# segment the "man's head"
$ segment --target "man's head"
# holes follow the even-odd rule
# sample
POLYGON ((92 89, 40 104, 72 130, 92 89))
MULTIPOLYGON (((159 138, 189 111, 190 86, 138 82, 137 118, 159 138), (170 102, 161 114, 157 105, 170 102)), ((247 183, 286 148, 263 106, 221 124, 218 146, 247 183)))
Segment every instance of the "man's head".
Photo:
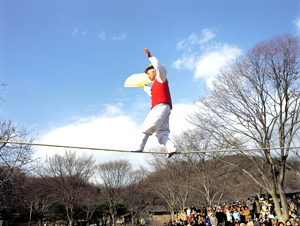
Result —
POLYGON ((151 81, 154 81, 156 77, 156 71, 151 63, 150 66, 148 66, 145 70, 145 72, 148 76, 151 81))

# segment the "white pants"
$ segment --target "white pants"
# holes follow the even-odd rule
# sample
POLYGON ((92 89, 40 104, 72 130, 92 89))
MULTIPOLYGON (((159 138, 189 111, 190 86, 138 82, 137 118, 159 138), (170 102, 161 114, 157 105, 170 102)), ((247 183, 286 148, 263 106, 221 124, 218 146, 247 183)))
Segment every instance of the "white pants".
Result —
POLYGON ((142 133, 143 133, 139 147, 143 150, 145 146, 149 136, 150 136, 154 133, 155 133, 159 143, 165 145, 168 151, 175 147, 173 143, 169 138, 170 129, 169 128, 169 117, 171 113, 171 109, 169 105, 165 103, 161 103, 161 104, 156 105, 149 113, 146 118, 143 125, 142 133))
POLYGON ((168 137, 170 132, 169 125, 169 117, 171 113, 171 109, 169 105, 164 103, 157 105, 150 111, 145 120, 143 126, 142 133, 144 133, 148 135, 151 135, 156 132, 156 136, 160 144, 163 144, 164 137, 168 137))

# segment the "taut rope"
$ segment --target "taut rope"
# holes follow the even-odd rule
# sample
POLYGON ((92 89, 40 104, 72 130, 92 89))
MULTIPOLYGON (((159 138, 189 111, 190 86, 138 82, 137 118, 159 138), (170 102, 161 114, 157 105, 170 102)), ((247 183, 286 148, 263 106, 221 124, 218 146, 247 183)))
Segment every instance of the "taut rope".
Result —
MULTIPOLYGON (((144 152, 133 152, 129 150, 125 150, 109 149, 103 148, 83 147, 76 146, 60 145, 49 144, 33 143, 24 142, 10 141, 6 141, 0 140, 0 143, 9 144, 31 145, 36 146, 40 146, 53 147, 62 148, 81 149, 91 150, 106 151, 122 152, 141 153, 161 154, 168 154, 168 152, 142 151, 144 152)), ((217 150, 213 150, 193 151, 177 152, 174 154, 183 154, 200 153, 204 153, 223 152, 232 152, 251 151, 267 150, 284 149, 295 149, 300 148, 300 147, 274 147, 270 148, 256 148, 246 149, 248 148, 242 149, 227 149, 221 150, 223 149, 217 150)))

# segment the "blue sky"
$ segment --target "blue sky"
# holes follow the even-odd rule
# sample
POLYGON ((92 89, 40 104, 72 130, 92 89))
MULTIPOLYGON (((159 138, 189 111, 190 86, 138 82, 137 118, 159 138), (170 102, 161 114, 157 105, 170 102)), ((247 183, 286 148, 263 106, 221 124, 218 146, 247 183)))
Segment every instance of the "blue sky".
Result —
MULTIPOLYGON (((57 144, 87 146, 120 149, 129 149, 135 145, 141 127, 150 107, 150 99, 141 88, 124 88, 124 82, 131 74, 142 73, 149 62, 142 49, 147 47, 167 68, 174 107, 170 122, 172 134, 178 134, 189 126, 185 120, 185 115, 194 110, 193 103, 208 94, 205 89, 219 69, 225 66, 226 62, 253 47, 256 43, 286 32, 299 35, 299 0, 217 0, 213 1, 205 0, 76 0, 1 0, 0 5, 0 81, 7 84, 2 94, 5 101, 0 107, 1 116, 29 129, 35 128, 33 133, 38 135, 37 142, 57 144)), ((146 155, 138 154, 93 152, 98 161, 126 158, 144 164, 146 155)), ((62 151, 55 149, 36 148, 37 156, 49 155, 62 151)), ((149 141, 148 148, 158 144, 154 137, 149 141)))

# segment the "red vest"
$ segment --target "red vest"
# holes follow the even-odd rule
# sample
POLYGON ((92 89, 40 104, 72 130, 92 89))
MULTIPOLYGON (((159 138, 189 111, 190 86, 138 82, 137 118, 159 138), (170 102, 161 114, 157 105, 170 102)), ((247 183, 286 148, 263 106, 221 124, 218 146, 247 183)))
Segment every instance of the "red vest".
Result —
POLYGON ((156 78, 151 88, 151 96, 152 104, 151 109, 157 105, 161 103, 165 103, 169 104, 171 109, 172 109, 172 105, 170 93, 167 79, 164 83, 157 82, 156 78))

